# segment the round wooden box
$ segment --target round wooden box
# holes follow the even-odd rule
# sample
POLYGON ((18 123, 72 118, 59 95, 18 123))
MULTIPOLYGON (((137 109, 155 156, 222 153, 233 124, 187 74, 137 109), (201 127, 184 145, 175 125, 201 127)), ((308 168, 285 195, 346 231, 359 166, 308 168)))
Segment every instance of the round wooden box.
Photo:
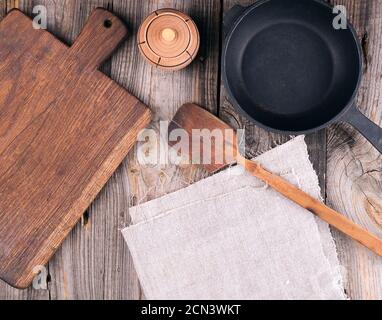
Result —
POLYGON ((138 45, 141 53, 150 63, 162 69, 170 71, 179 70, 190 64, 196 56, 200 45, 200 36, 195 23, 190 17, 183 13, 173 9, 161 9, 154 12, 147 17, 140 27, 138 33, 138 45))

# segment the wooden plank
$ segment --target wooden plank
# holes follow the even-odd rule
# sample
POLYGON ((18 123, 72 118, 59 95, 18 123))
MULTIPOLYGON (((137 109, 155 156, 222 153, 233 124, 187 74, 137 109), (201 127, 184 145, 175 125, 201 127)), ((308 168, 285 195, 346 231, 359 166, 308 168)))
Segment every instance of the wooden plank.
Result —
MULTIPOLYGON (((308 136, 307 141, 311 160, 318 174, 323 196, 328 195, 327 201, 329 205, 341 212, 348 212, 351 218, 374 231, 378 231, 377 225, 381 226, 381 158, 360 135, 346 125, 332 126, 329 132, 329 138, 327 138, 327 130, 308 136), (357 169, 364 168, 364 173, 358 176, 357 169), (350 166, 354 167, 349 174, 350 166), (328 169, 326 162, 329 158, 328 169), (368 221, 368 216, 373 216, 368 221)), ((382 53, 380 32, 381 28, 381 0, 374 1, 340 0, 335 4, 345 4, 349 12, 349 17, 355 26, 366 50, 367 59, 365 79, 359 96, 364 111, 376 122, 381 121, 381 66, 380 62, 382 53)), ((347 269, 347 277, 346 290, 350 298, 381 298, 381 262, 379 258, 370 253, 359 245, 341 235, 335 231, 335 235, 341 262, 347 269)), ((220 113, 223 119, 235 126, 246 128, 248 137, 246 154, 253 156, 263 152, 285 141, 289 138, 267 132, 252 125, 235 112, 223 87, 221 94, 221 108, 220 113)), ((224 0, 224 12, 235 4, 248 5, 254 2, 250 0, 224 0)))
MULTIPOLYGON (((20 290, 13 288, 0 280, 0 300, 28 300, 32 299, 37 300, 45 300, 49 299, 49 291, 41 289, 40 290, 36 290, 32 288, 29 288, 25 290, 20 290)), ((0 2, 0 21, 12 8, 16 8, 25 9, 24 4, 16 0, 11 1, 8 0, 0 2)), ((42 283, 42 285, 46 285, 46 283, 42 283)), ((44 279, 41 280, 44 282, 44 279)))
MULTIPOLYGON (((214 36, 219 29, 219 2, 214 0, 204 1, 135 1, 61 1, 58 5, 47 0, 43 3, 49 5, 50 28, 70 43, 80 29, 91 9, 97 6, 107 7, 126 21, 129 27, 131 35, 127 41, 112 58, 109 67, 111 76, 152 108, 156 116, 151 128, 158 128, 158 120, 169 120, 183 103, 193 101, 205 106, 212 111, 216 110, 218 81, 216 76, 218 67, 218 39, 214 36), (179 72, 169 73, 158 70, 147 64, 139 54, 135 37, 139 25, 148 14, 155 10, 164 7, 171 7, 184 11, 195 19, 202 34, 201 53, 195 62, 188 68, 179 72)), ((115 174, 93 204, 84 218, 82 225, 78 225, 65 242, 50 264, 51 281, 50 286, 52 299, 140 299, 142 295, 127 247, 124 242, 119 230, 129 223, 128 206, 134 203, 147 200, 181 187, 186 183, 201 175, 198 170, 183 170, 170 166, 150 168, 139 166, 133 152, 115 174)))
MULTIPOLYGON (((327 185, 327 198, 328 204, 338 211, 342 212, 361 225, 382 237, 382 157, 361 135, 348 125, 340 124, 331 127, 328 133, 328 162, 327 185)), ((339 0, 332 3, 345 5, 347 9, 350 20, 355 27, 359 37, 362 42, 365 56, 364 78, 358 97, 358 102, 363 113, 369 117, 378 124, 382 126, 382 39, 381 35, 382 25, 382 0, 339 0)), ((357 299, 382 299, 382 259, 361 246, 338 233, 334 231, 341 263, 347 270, 346 291, 350 298, 357 299)))
MULTIPOLYGON (((130 258, 125 255, 126 251, 121 250, 121 240, 118 236, 118 227, 124 218, 123 212, 125 187, 121 180, 122 187, 115 190, 114 186, 117 178, 120 182, 120 175, 116 174, 112 178, 96 201, 99 205, 94 205, 85 213, 81 224, 77 225, 49 264, 51 299, 101 299, 109 297, 115 298, 138 297, 140 292, 136 281, 130 279, 130 258), (110 281, 104 277, 108 274, 113 274, 115 278, 110 281)), ((48 29, 60 38, 69 44, 76 38, 90 13, 95 7, 103 7, 113 11, 112 1, 60 1, 54 2, 47 0, 38 3, 47 6, 48 20, 48 29)), ((102 71, 110 75, 110 61, 103 65, 102 71)))
MULTIPOLYGON (((154 10, 166 7, 174 8, 184 12, 194 19, 201 33, 201 42, 200 53, 191 66, 178 72, 169 73, 155 69, 146 63, 142 63, 142 57, 136 54, 135 47, 129 47, 135 49, 129 53, 131 62, 124 65, 130 69, 123 71, 125 85, 131 85, 130 90, 139 96, 154 110, 155 120, 151 128, 159 133, 159 121, 170 120, 181 105, 191 101, 201 105, 211 111, 216 113, 217 109, 218 70, 219 66, 218 59, 219 40, 215 35, 219 33, 220 25, 220 2, 211 0, 207 1, 147 1, 147 7, 137 20, 133 23, 137 28, 144 17, 154 10), (128 77, 138 71, 140 81, 134 82, 128 77)), ((137 203, 144 202, 176 190, 189 184, 202 177, 205 173, 196 168, 177 168, 171 165, 162 165, 141 169, 135 158, 131 158, 131 164, 129 174, 130 180, 133 188, 132 195, 133 202, 137 203)))

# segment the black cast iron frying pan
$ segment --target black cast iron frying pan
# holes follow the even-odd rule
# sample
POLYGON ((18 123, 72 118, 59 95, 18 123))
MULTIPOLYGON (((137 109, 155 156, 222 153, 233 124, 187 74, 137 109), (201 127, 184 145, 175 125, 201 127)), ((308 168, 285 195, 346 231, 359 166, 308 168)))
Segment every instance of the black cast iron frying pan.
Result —
POLYGON ((320 0, 262 0, 247 8, 235 6, 225 15, 224 22, 226 35, 222 58, 224 83, 233 102, 237 109, 254 122, 265 129, 286 134, 307 134, 323 128, 334 122, 344 121, 354 126, 382 153, 382 129, 362 114, 357 108, 355 100, 362 76, 362 50, 353 27, 348 23, 347 29, 337 29, 333 27, 334 14, 331 6, 320 0))

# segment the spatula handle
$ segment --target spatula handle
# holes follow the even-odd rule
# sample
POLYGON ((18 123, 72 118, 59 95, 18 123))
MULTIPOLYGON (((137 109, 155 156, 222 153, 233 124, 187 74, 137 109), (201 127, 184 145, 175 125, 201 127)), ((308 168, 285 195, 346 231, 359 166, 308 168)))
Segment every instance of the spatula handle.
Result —
POLYGON ((121 20, 110 12, 101 8, 96 8, 91 14, 81 32, 70 49, 77 56, 82 59, 82 63, 86 63, 88 66, 96 68, 100 66, 111 54, 122 40, 127 36, 127 29, 121 20))
POLYGON ((276 175, 269 172, 256 163, 239 156, 237 161, 242 165, 254 176, 260 179, 287 198, 316 215, 324 221, 360 243, 378 255, 382 257, 382 240, 353 222, 341 214, 330 208, 279 176, 276 175))

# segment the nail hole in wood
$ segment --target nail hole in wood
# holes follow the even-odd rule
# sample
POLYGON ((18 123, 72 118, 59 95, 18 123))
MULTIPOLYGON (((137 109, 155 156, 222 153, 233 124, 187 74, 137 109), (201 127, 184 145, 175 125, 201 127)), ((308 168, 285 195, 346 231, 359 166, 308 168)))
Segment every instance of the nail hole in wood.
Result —
POLYGON ((104 27, 106 28, 110 28, 112 25, 112 21, 108 19, 104 21, 104 27))

